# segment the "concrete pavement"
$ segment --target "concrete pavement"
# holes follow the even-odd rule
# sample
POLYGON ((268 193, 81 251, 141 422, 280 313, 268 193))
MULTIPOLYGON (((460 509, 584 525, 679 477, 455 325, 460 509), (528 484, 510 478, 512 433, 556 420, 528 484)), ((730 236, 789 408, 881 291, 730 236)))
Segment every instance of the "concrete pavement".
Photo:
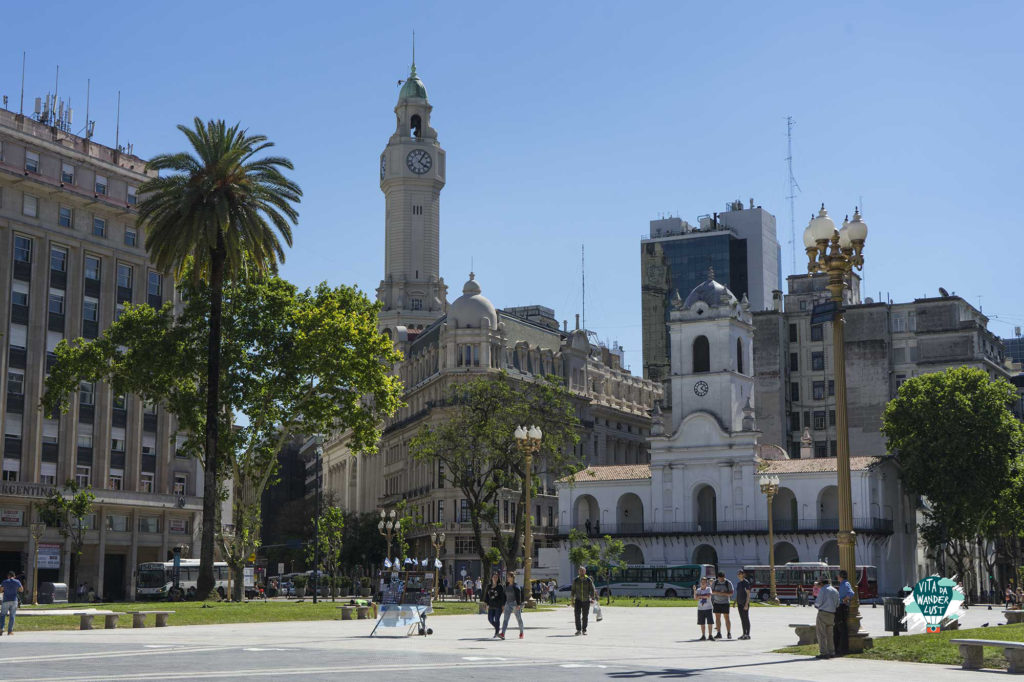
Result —
MULTIPOLYGON (((429 619, 433 636, 397 636, 394 630, 369 639, 372 621, 324 621, 82 631, 24 632, 0 639, 0 678, 11 680, 94 680, 237 679, 249 677, 293 678, 333 680, 350 674, 442 677, 448 680, 487 679, 606 680, 639 677, 706 677, 718 680, 822 680, 962 679, 971 675, 955 667, 842 659, 826 661, 768 653, 773 649, 796 642, 788 623, 813 622, 814 609, 797 607, 761 608, 752 611, 752 639, 699 642, 694 608, 604 608, 605 621, 591 624, 588 637, 575 637, 571 610, 566 607, 550 612, 525 614, 526 638, 520 641, 512 628, 506 641, 493 640, 485 616, 444 616, 429 619)), ((971 608, 965 626, 1002 622, 1001 612, 971 608)), ((881 636, 882 608, 864 610, 866 629, 881 636)), ((733 636, 740 634, 737 620, 733 636)))

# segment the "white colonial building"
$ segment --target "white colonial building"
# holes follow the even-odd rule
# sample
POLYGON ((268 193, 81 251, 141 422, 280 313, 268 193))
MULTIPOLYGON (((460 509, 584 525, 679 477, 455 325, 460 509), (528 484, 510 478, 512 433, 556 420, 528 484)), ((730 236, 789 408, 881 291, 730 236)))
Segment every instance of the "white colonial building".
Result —
MULTIPOLYGON (((780 477, 780 488, 773 505, 775 563, 822 560, 838 565, 838 501, 835 458, 812 459, 809 435, 799 458, 793 459, 777 444, 761 444, 756 422, 752 318, 748 301, 738 299, 709 274, 683 301, 677 293, 670 312, 672 413, 655 415, 650 438, 650 462, 623 466, 594 466, 558 483, 561 528, 574 527, 593 536, 613 535, 627 543, 626 563, 662 565, 689 563, 712 563, 731 576, 743 565, 768 563, 768 508, 757 479, 765 473, 780 477)), ((851 456, 853 509, 858 564, 877 565, 880 592, 895 592, 914 576, 915 523, 911 502, 901 491, 894 466, 888 458, 862 457, 851 456)), ((570 576, 567 545, 562 554, 562 576, 570 576)))

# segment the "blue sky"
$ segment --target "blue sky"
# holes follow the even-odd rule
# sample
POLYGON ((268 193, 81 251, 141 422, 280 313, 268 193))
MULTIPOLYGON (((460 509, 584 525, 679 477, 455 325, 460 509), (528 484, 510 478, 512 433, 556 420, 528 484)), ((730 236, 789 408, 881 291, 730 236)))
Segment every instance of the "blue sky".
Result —
POLYGON ((1022 181, 1022 3, 687 3, 683 2, 351 3, 294 1, 289 3, 16 3, 4 9, 5 41, 0 47, 0 92, 17 108, 23 50, 27 50, 26 102, 53 89, 56 65, 61 65, 60 95, 73 99, 77 128, 84 126, 86 79, 92 78, 91 112, 98 142, 113 145, 117 91, 122 93, 120 137, 144 157, 185 147, 175 125, 196 116, 225 118, 269 136, 296 165, 294 177, 305 190, 300 222, 282 274, 301 284, 353 282, 372 294, 383 273, 384 203, 378 185, 378 156, 393 130, 397 80, 408 74, 411 32, 417 34, 417 66, 434 108, 432 122, 447 153, 447 183, 441 202, 441 261, 451 300, 459 294, 472 262, 485 293, 498 307, 540 303, 570 321, 581 308, 579 246, 587 244, 587 326, 624 346, 633 372, 641 372, 639 240, 653 218, 668 212, 689 220, 750 197, 777 216, 785 275, 791 273, 786 167, 786 115, 794 116, 794 171, 802 190, 796 201, 797 241, 812 211, 823 201, 838 220, 861 200, 870 232, 866 247, 865 294, 902 301, 948 289, 983 307, 996 334, 1008 337, 1024 319, 1017 292, 1022 214, 1014 206, 1022 181))

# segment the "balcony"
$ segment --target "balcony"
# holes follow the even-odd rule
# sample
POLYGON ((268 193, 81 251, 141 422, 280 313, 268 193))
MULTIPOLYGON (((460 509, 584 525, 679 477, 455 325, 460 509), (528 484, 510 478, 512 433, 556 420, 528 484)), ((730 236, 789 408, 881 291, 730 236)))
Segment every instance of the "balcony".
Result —
MULTIPOLYGON (((768 520, 744 520, 708 524, 704 526, 696 522, 659 522, 608 524, 593 525, 589 533, 592 537, 607 535, 638 537, 668 535, 768 534, 768 520)), ((838 519, 803 519, 795 523, 783 521, 775 521, 773 528, 774 534, 795 533, 837 533, 839 529, 838 519)), ((859 533, 891 534, 893 530, 893 521, 889 519, 871 517, 853 519, 854 530, 859 533)), ((574 526, 562 525, 558 527, 558 536, 567 537, 571 528, 588 535, 585 525, 578 524, 574 526)))

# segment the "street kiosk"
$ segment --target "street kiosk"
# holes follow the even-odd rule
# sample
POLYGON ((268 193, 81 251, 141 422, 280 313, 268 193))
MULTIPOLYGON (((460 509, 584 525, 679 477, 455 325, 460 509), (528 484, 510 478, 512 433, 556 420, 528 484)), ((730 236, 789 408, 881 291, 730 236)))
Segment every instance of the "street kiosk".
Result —
POLYGON ((433 630, 427 627, 427 617, 432 611, 432 597, 434 586, 434 572, 430 570, 399 570, 385 569, 380 572, 381 602, 378 621, 370 635, 372 637, 379 628, 406 628, 406 636, 416 634, 424 636, 433 634, 433 630))

